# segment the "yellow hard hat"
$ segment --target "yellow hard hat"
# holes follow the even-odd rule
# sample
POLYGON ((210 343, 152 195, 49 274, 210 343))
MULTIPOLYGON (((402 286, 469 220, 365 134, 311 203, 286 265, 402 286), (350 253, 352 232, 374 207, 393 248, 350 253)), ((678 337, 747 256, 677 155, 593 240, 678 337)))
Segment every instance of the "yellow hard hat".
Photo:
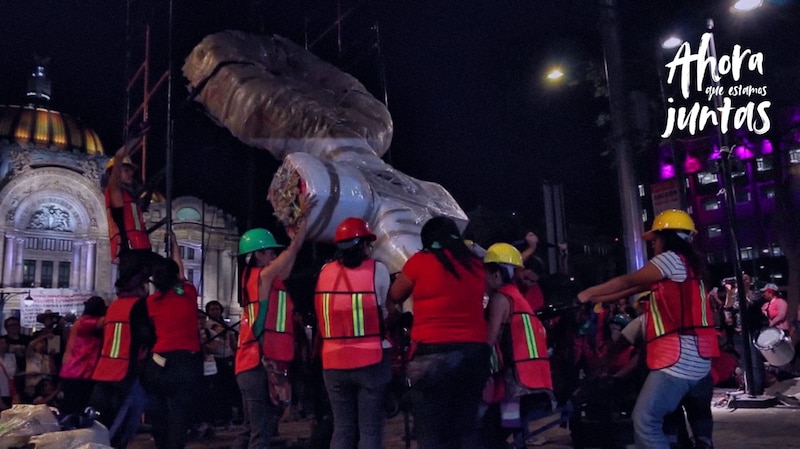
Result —
MULTIPOLYGON (((128 165, 134 168, 136 168, 136 166, 130 158, 131 157, 125 156, 123 160, 123 165, 128 165)), ((105 168, 106 171, 113 167, 115 158, 113 157, 106 163, 105 168)))
POLYGON ((522 268, 523 266, 521 254, 515 247, 507 243, 495 243, 488 248, 484 257, 484 263, 498 263, 511 265, 522 268))
POLYGON ((685 231, 695 234, 696 232, 695 224, 689 214, 684 211, 676 209, 670 209, 659 213, 655 218, 651 230, 643 234, 642 236, 645 240, 649 240, 653 239, 656 231, 668 230, 685 231))

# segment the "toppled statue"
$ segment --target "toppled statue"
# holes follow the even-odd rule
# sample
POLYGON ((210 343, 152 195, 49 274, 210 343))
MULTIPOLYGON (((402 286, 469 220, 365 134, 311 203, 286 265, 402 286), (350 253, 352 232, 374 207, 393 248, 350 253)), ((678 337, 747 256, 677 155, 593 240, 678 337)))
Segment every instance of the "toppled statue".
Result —
POLYGON ((393 272, 398 272, 409 257, 421 248, 419 233, 423 224, 433 216, 445 215, 454 219, 463 231, 467 223, 466 215, 449 193, 441 185, 416 179, 396 170, 381 159, 390 146, 393 130, 391 117, 385 105, 373 97, 359 81, 281 36, 256 36, 237 31, 226 31, 207 36, 197 45, 186 59, 183 69, 192 97, 202 104, 212 119, 246 144, 267 150, 283 163, 272 180, 268 194, 278 220, 290 229, 297 220, 297 198, 307 192, 319 199, 309 215, 309 240, 332 242, 336 225, 346 217, 355 216, 367 221, 378 237, 373 255, 393 272))

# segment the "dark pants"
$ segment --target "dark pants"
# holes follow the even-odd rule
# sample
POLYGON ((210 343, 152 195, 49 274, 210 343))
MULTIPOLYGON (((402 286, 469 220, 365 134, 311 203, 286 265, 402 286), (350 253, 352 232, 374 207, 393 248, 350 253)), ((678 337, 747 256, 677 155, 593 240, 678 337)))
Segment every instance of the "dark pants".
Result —
POLYGON ((441 345, 420 345, 413 360, 409 362, 409 377, 412 383, 410 392, 417 440, 419 449, 470 448, 480 448, 478 429, 478 413, 482 391, 489 375, 489 345, 480 343, 461 343, 441 345))
POLYGON ((352 449, 356 446, 361 449, 383 448, 385 418, 384 405, 384 397, 391 375, 388 354, 385 353, 382 361, 376 364, 361 368, 346 370, 324 370, 323 375, 333 413, 334 426, 332 439, 330 449, 352 449))
POLYGON ((130 378, 119 382, 96 382, 89 404, 99 413, 99 421, 108 428, 112 447, 119 449, 125 449, 129 443, 138 432, 147 401, 147 396, 137 379, 130 378))
POLYGON ((153 429, 153 438, 158 449, 183 449, 186 444, 188 430, 193 419, 193 414, 196 409, 197 399, 203 395, 202 354, 185 351, 173 351, 160 354, 167 360, 164 367, 160 369, 151 358, 147 363, 146 374, 149 378, 148 386, 155 401, 155 409, 150 413, 153 429))
POLYGON ((215 424, 226 424, 230 422, 233 417, 233 407, 237 407, 241 411, 241 394, 236 379, 234 368, 234 357, 229 357, 225 358, 216 358, 218 373, 211 377, 215 399, 214 406, 214 417, 215 424))
POLYGON ((244 430, 237 438, 231 446, 235 449, 264 449, 269 447, 273 431, 272 423, 273 417, 276 413, 276 407, 272 402, 269 396, 269 384, 268 375, 265 369, 260 365, 252 369, 239 373, 236 378, 241 392, 244 414, 244 430))
POLYGON ((61 379, 61 388, 64 394, 64 398, 59 411, 64 416, 81 412, 88 404, 93 392, 95 382, 90 379, 61 379))

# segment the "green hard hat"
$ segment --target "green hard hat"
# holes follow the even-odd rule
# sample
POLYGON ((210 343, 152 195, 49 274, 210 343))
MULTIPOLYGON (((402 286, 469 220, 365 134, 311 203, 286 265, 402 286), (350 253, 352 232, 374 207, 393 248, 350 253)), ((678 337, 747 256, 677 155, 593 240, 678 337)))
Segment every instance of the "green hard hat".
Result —
POLYGON ((240 239, 239 244, 239 255, 242 255, 263 249, 278 248, 283 248, 283 245, 278 244, 272 234, 267 229, 261 228, 254 228, 244 233, 240 239))

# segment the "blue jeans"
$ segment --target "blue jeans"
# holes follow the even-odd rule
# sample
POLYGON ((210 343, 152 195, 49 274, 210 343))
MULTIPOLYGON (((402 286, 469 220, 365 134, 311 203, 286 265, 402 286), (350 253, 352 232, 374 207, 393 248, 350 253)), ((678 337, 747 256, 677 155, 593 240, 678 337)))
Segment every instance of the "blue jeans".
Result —
POLYGON ((415 365, 424 364, 424 370, 413 376, 410 394, 417 442, 420 449, 463 449, 480 447, 478 413, 483 388, 488 378, 490 349, 486 343, 455 343, 440 345, 428 345, 420 344, 415 356, 409 363, 408 369, 413 370, 415 365))
POLYGON ((119 382, 98 382, 95 387, 89 404, 99 412, 101 421, 109 430, 109 436, 113 447, 120 449, 125 449, 130 441, 134 438, 140 427, 142 415, 148 407, 149 399, 147 394, 137 378, 128 378, 119 382))
POLYGON ((636 447, 640 449, 669 449, 669 442, 664 432, 664 418, 683 404, 686 409, 688 418, 695 437, 710 445, 713 427, 713 421, 711 413, 711 399, 713 392, 713 386, 709 375, 699 380, 681 379, 659 371, 650 371, 638 397, 633 412, 634 436, 636 447))
POLYGON ((358 440, 358 449, 383 448, 384 427, 385 423, 384 397, 391 375, 389 356, 385 352, 383 360, 377 364, 350 370, 338 370, 330 369, 322 371, 332 410, 334 426, 330 449, 354 449, 358 440))
POLYGON ((268 375, 265 369, 259 363, 258 367, 239 373, 236 377, 241 392, 244 415, 244 430, 237 438, 232 447, 238 449, 264 449, 269 448, 272 435, 272 417, 275 413, 275 407, 269 396, 269 386, 268 375))

